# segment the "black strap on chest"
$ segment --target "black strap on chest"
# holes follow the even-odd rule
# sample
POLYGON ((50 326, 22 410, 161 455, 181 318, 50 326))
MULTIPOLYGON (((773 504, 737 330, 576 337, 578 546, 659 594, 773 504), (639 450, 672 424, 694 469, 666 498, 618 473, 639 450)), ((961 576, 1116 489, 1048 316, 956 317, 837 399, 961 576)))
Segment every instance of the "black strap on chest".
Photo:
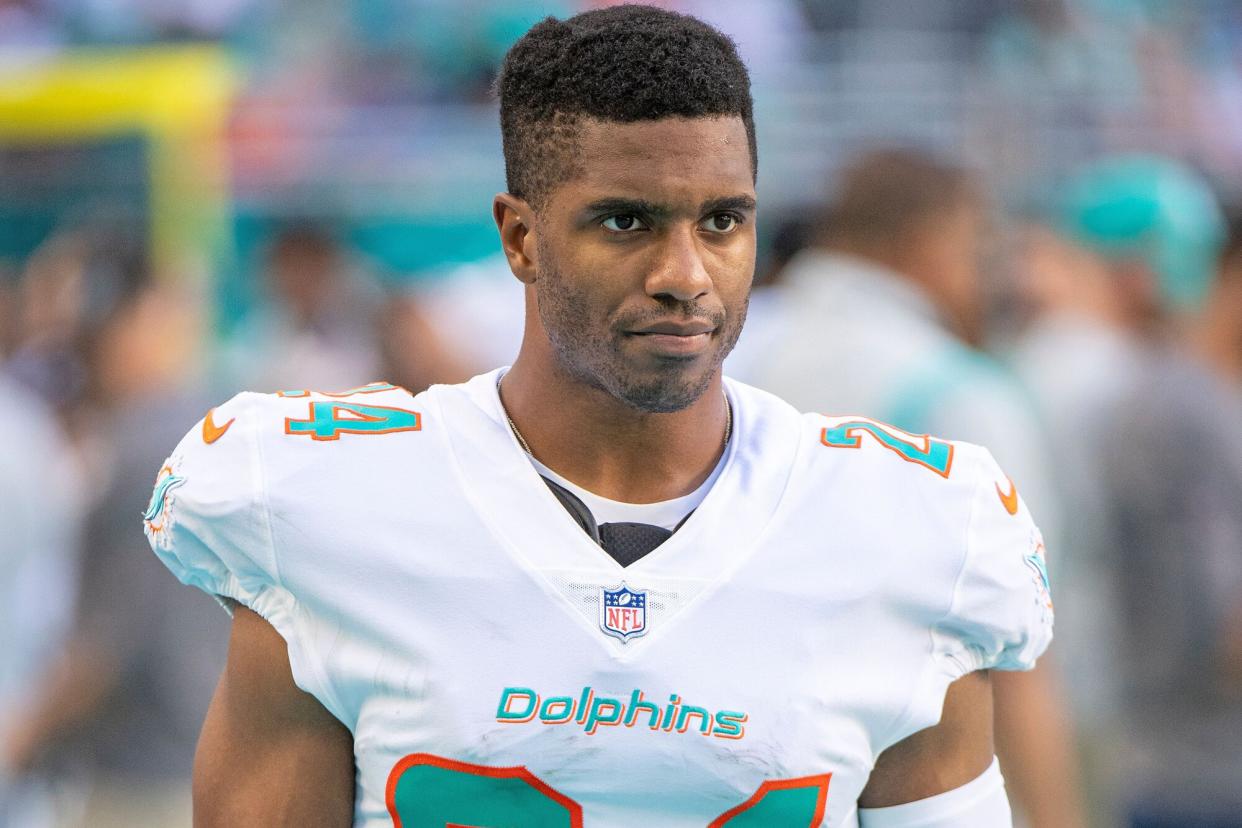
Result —
POLYGON ((601 545, 621 566, 628 566, 648 554, 670 537, 674 532, 655 525, 631 522, 603 523, 600 527, 601 545))
POLYGON ((545 483, 563 506, 586 533, 624 568, 644 557, 666 540, 684 523, 689 514, 671 531, 662 527, 644 523, 622 522, 598 524, 588 507, 575 494, 548 478, 542 477, 545 483))

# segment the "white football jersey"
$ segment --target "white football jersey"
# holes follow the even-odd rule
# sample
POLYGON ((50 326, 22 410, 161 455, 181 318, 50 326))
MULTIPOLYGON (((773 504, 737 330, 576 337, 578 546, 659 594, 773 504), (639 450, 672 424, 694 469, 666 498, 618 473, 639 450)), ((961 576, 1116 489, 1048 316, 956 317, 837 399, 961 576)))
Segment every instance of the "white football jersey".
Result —
POLYGON ((668 541, 624 569, 591 540, 543 483, 507 425, 492 372, 459 386, 437 386, 417 396, 382 382, 340 394, 301 391, 240 395, 216 409, 182 441, 161 471, 145 523, 154 550, 183 582, 252 607, 286 638, 294 680, 352 730, 357 764, 355 826, 747 826, 856 826, 857 799, 879 754, 888 746, 938 721, 947 685, 970 670, 1030 668, 1050 639, 1052 619, 1039 533, 1007 478, 983 448, 905 433, 864 418, 803 415, 767 393, 727 381, 735 425, 719 477, 701 505, 668 541))

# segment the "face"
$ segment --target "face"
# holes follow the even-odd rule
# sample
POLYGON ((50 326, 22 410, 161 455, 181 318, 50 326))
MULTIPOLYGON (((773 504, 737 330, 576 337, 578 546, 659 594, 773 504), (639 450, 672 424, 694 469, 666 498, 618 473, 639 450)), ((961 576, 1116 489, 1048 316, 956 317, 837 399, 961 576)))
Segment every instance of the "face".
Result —
POLYGON ((332 289, 341 265, 332 248, 290 241, 278 246, 272 253, 269 263, 269 276, 272 287, 281 304, 298 318, 312 318, 324 310, 324 305, 332 300, 332 289))
POLYGON ((633 407, 647 412, 670 412, 687 408, 709 388, 739 335, 744 322, 755 263, 755 192, 745 128, 740 118, 673 118, 628 124, 588 121, 581 128, 576 177, 553 190, 535 220, 534 289, 542 328, 558 366, 574 380, 606 392, 633 407))
POLYGON ((950 208, 927 220, 922 230, 917 248, 919 261, 916 266, 923 271, 925 284, 930 288, 941 308, 967 336, 976 332, 981 323, 982 307, 980 261, 985 233, 985 216, 981 202, 972 194, 961 196, 950 208))

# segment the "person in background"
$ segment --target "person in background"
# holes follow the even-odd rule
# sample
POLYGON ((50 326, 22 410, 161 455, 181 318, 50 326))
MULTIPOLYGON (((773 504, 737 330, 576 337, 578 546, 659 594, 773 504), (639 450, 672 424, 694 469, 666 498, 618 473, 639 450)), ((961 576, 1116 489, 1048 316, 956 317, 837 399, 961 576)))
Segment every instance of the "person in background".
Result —
POLYGON ((359 385, 359 376, 368 381, 378 379, 381 363, 376 330, 382 295, 329 229, 314 224, 293 223, 277 231, 267 250, 264 269, 265 305, 248 316, 223 353, 229 385, 271 392, 284 389, 341 390, 359 385))
POLYGON ((1230 211, 1225 240, 1217 261, 1216 278, 1210 289, 1209 298, 1204 302, 1196 324, 1189 331, 1190 348, 1218 378, 1230 388, 1242 390, 1242 208, 1230 211))
MULTIPOLYGON (((839 189, 812 246, 791 260, 778 288, 785 311, 783 338, 766 346, 767 356, 744 379, 783 397, 802 409, 871 416, 917 434, 930 434, 989 445, 1040 519, 1055 560, 1058 505, 1053 495, 1041 431, 1030 402, 998 363, 969 345, 982 329, 978 262, 985 226, 985 199, 969 173, 913 150, 880 150, 861 156, 845 169, 839 189)), ((1083 824, 1069 730, 1055 675, 1043 665, 1031 673, 994 676, 998 751, 1016 807, 1034 828, 1066 828, 1083 824)))
POLYGON ((0 828, 42 828, 53 824, 53 798, 46 780, 30 772, 7 751, 22 714, 34 701, 34 689, 64 645, 72 617, 76 579, 76 546, 83 502, 79 470, 54 412, 29 390, 8 376, 0 360, 0 476, 0 617, 0 828))
POLYGON ((25 261, 11 291, 10 333, 6 338, 11 349, 6 363, 9 376, 32 391, 57 413, 77 438, 76 412, 85 393, 86 381, 79 338, 86 314, 92 268, 110 266, 91 257, 89 235, 82 227, 66 227, 51 235, 25 261))
POLYGON ((860 156, 843 171, 838 194, 811 235, 813 244, 789 261, 777 290, 786 315, 785 335, 746 379, 788 397, 803 408, 863 413, 904 429, 989 445, 1040 516, 1046 538, 1056 540, 1059 505, 1051 490, 1042 432, 1029 398, 999 363, 968 343, 980 340, 983 326, 979 263, 986 225, 986 197, 968 172, 913 150, 879 150, 860 156))
MULTIPOLYGON (((462 382, 480 371, 478 364, 469 360, 460 346, 471 339, 459 328, 453 332, 451 340, 445 337, 443 323, 429 310, 417 291, 409 290, 389 296, 380 315, 378 338, 383 363, 382 376, 384 380, 417 393, 435 384, 462 382)), ((461 316, 463 309, 459 308, 456 313, 461 316)))
POLYGON ((727 375, 747 380, 760 371, 767 362, 769 349, 780 342, 784 334, 783 322, 786 312, 783 300, 783 292, 778 288, 791 260, 807 247, 814 223, 806 218, 801 211, 796 217, 789 217, 776 221, 766 255, 757 269, 747 313, 747 324, 736 346, 725 362, 727 375))
POLYGON ((1202 303, 1222 231, 1220 214, 1213 195, 1198 176, 1167 159, 1129 156, 1096 163, 1060 185, 1045 224, 1028 228, 1021 252, 1021 302, 1032 317, 1010 354, 1015 368, 1036 399, 1052 440, 1050 446, 1064 502, 1075 504, 1075 530, 1064 539, 1063 586, 1058 592, 1060 666, 1076 678, 1069 689, 1094 811, 1104 824, 1116 824, 1122 773, 1116 761, 1125 724, 1122 713, 1127 672, 1122 643, 1127 625, 1120 606, 1121 567, 1125 567, 1115 520, 1114 485, 1109 476, 1118 423, 1125 419, 1148 371, 1152 338, 1179 314, 1202 303), (1162 308, 1184 310, 1173 315, 1162 308))
POLYGON ((1194 172, 1160 158, 1130 157, 1101 162, 1065 187, 1064 232, 1106 266, 1118 295, 1118 319, 1138 350, 1137 370, 1100 437, 1103 476, 1111 503, 1109 564, 1117 585, 1121 622, 1122 707, 1126 748, 1112 757, 1121 760, 1122 800, 1126 823, 1133 828, 1235 828, 1242 825, 1242 759, 1237 736, 1242 727, 1242 517, 1242 394, 1236 382, 1237 343, 1242 342, 1242 306, 1237 284, 1238 238, 1223 246, 1226 226, 1210 189, 1194 172))
POLYGON ((1056 231, 1052 225, 1033 224, 1022 229, 1015 254, 1017 305, 1030 319, 1005 354, 1034 398, 1049 437, 1048 447, 1061 501, 1074 507, 1074 528, 1062 537, 1057 598, 1059 644, 1054 657, 1061 672, 1077 677, 1066 686, 1067 697, 1077 734, 1086 795, 1095 825, 1116 825, 1116 763, 1111 756, 1118 747, 1121 671, 1119 662, 1120 621, 1115 575, 1106 556, 1113 544, 1109 518, 1111 503, 1104 468, 1105 431, 1112 428, 1116 411, 1136 377, 1141 353, 1123 325, 1117 290, 1105 265, 1056 231))
MULTIPOLYGON (((446 267, 393 300, 393 315, 404 324, 391 327, 390 350, 396 357, 391 361, 399 366, 413 358, 418 360, 425 347, 408 352, 413 343, 410 332, 417 330, 424 339, 439 343, 460 366, 449 379, 457 381, 511 361, 522 341, 524 320, 522 285, 514 280, 503 254, 494 254, 478 261, 446 267), (412 313, 414 325, 408 324, 412 313)), ((415 391, 417 384, 395 378, 425 373, 425 368, 398 370, 392 381, 415 391)))
MULTIPOLYGON (((91 481, 97 491, 81 533, 77 601, 64 653, 27 694, 2 733, 2 765, 20 772, 47 763, 85 767, 89 777, 81 824, 93 826, 158 826, 168 828, 190 824, 190 756, 227 649, 228 621, 207 596, 186 595, 142 547, 144 537, 132 526, 134 516, 145 512, 152 468, 157 468, 173 432, 208 409, 199 383, 203 324, 198 303, 175 287, 152 279, 140 257, 124 255, 125 244, 109 237, 91 240, 88 259, 113 263, 91 269, 94 279, 79 342, 86 371, 92 443, 107 454, 97 466, 107 472, 91 481)), ((59 824, 76 824, 76 819, 59 816, 59 824)))

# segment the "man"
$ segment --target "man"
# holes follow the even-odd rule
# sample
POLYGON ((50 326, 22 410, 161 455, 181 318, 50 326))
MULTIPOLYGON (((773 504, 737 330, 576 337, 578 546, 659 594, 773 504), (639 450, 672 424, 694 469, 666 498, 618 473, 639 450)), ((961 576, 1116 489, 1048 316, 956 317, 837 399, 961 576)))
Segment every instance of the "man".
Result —
MULTIPOLYGON (((1045 445, 1031 403, 998 363, 969 344, 982 338, 980 261, 986 220, 984 193, 969 171, 914 149, 884 149, 863 153, 843 168, 835 196, 812 235, 814 243, 790 261, 775 292, 785 323, 778 336, 768 336, 763 356, 752 354, 749 380, 805 409, 835 412, 864 412, 916 434, 936 434, 988 445, 1043 520, 1044 531, 1058 549, 1045 445)), ((1011 792, 1034 828, 1067 828, 1081 824, 1073 788, 1071 743, 1053 678, 1043 666, 1034 672, 995 677, 997 739, 1011 792)))
POLYGON ((1127 156, 1096 163, 1063 185, 1061 229, 1109 277, 1114 292, 1107 319, 1130 350, 1124 385, 1114 389, 1091 377, 1108 391, 1105 425, 1097 426, 1099 474, 1109 499, 1103 536, 1110 544, 1100 562, 1115 583, 1119 663, 1123 668, 1119 702, 1125 750, 1117 752, 1119 798, 1127 826, 1242 826, 1242 761, 1236 736, 1242 726, 1242 589, 1242 401, 1235 374, 1242 333, 1242 291, 1237 288, 1237 239, 1230 236, 1210 184, 1184 165, 1154 156, 1127 156))
POLYGON ((0 416, 0 526, 5 527, 0 539, 0 826, 39 826, 52 824, 52 798, 46 781, 15 760, 10 747, 22 725, 22 714, 32 705, 40 678, 51 667, 63 647, 71 621, 76 575, 76 536, 81 520, 83 489, 73 455, 54 415, 33 393, 9 376, 4 363, 0 360, 0 395, 6 401, 0 416))
MULTIPOLYGON (((39 677, 0 733, 0 763, 21 769, 38 766, 42 758, 72 758, 72 768, 81 771, 85 819, 95 827, 154 825, 169 828, 191 824, 191 752, 212 695, 211 685, 225 661, 230 626, 209 597, 182 591, 144 549, 133 517, 144 510, 151 470, 186 423, 206 406, 198 369, 204 323, 194 296, 157 279, 126 237, 92 233, 86 238, 84 264, 93 288, 78 335, 91 396, 84 404, 90 444, 106 449, 95 458, 107 472, 91 477, 92 502, 82 518, 80 538, 75 536, 74 588, 65 594, 70 616, 54 661, 39 677)), ((57 495, 29 467, 33 461, 26 457, 24 479, 30 502, 10 501, 25 512, 57 514, 50 506, 57 495)), ((47 590, 30 590, 24 597, 45 612, 54 601, 47 590)))
POLYGON ((970 172, 916 150, 884 149, 859 155, 842 172, 837 194, 813 233, 813 244, 788 264, 778 289, 786 318, 785 333, 751 374, 756 385, 773 391, 800 408, 834 411, 862 411, 916 433, 930 432, 987 445, 1022 486, 1025 497, 1038 506, 1045 532, 1050 536, 1055 509, 1045 466, 1043 440, 1031 404, 999 364, 972 345, 982 339, 982 289, 979 265, 985 232, 984 194, 970 172))
MULTIPOLYGON (((1074 530, 1060 547, 1058 664, 1075 679, 1069 689, 1083 752, 1084 775, 1100 824, 1121 824, 1131 789, 1149 804, 1172 799, 1169 790, 1203 803, 1202 785, 1213 774, 1232 783, 1239 769, 1211 757, 1189 724, 1208 708, 1198 697, 1184 710, 1171 709, 1125 721, 1149 665, 1173 666, 1170 698, 1187 701, 1182 659, 1209 624, 1184 641, 1188 621, 1212 603, 1201 594, 1171 588, 1210 560, 1207 550, 1233 551, 1230 527, 1239 528, 1237 498, 1224 470, 1235 431, 1223 388, 1168 335, 1204 307, 1205 330, 1226 331, 1235 308, 1224 293, 1210 294, 1214 260, 1224 234, 1220 210, 1208 185, 1196 173, 1167 158, 1130 155, 1100 160, 1057 183, 1044 226, 1028 230, 1022 251, 1023 299, 1032 320, 1014 345, 1013 364, 1038 403, 1050 437, 1050 454, 1063 503, 1073 504, 1074 530), (1127 756, 1159 755, 1159 769, 1139 773, 1127 756), (1127 529, 1117 520, 1128 511, 1139 522, 1127 529), (1141 469, 1161 466, 1157 481, 1141 469), (1170 784, 1175 773, 1195 785, 1170 784), (1180 742, 1186 758, 1170 761, 1180 742), (1154 754, 1141 745, 1160 746, 1154 754)), ((1224 595, 1229 592, 1228 564, 1210 578, 1224 595)))
POLYGON ((1055 472, 1059 501, 1073 507, 1073 529, 1058 543, 1057 582, 1058 636, 1055 657, 1060 673, 1074 678, 1065 688, 1081 756, 1082 784, 1094 818, 1091 824, 1117 825, 1117 781, 1124 776, 1117 760, 1125 666, 1120 644, 1122 629, 1115 571, 1107 554, 1114 546, 1110 524, 1112 500, 1107 475, 1109 434, 1115 429, 1118 412, 1141 369, 1142 351, 1123 323, 1121 286, 1103 261, 1048 224, 1023 227, 1014 256, 1020 276, 1015 297, 1029 320, 1008 354, 1012 366, 1034 399, 1048 435, 1048 462, 1055 472))
POLYGON ((382 297, 377 285, 330 231, 311 222, 292 222, 276 230, 264 255, 262 280, 264 297, 230 336, 230 346, 224 355, 226 375, 267 391, 297 383, 336 385, 346 376, 373 375, 381 362, 375 339, 382 297))
POLYGON ((509 51, 498 83, 509 190, 493 203, 503 249, 526 294, 526 334, 514 367, 414 396, 381 382, 338 396, 302 390, 236 397, 195 426, 164 467, 147 515, 152 545, 182 580, 224 597, 235 609, 230 656, 199 744, 195 783, 199 825, 637 825, 1008 825, 1008 808, 991 746, 990 668, 1027 669, 1049 641, 1050 623, 1038 530, 985 450, 902 433, 870 421, 804 416, 767 394, 721 379, 720 366, 742 327, 754 264, 756 151, 748 77, 729 40, 694 19, 635 5, 539 23, 509 51))

